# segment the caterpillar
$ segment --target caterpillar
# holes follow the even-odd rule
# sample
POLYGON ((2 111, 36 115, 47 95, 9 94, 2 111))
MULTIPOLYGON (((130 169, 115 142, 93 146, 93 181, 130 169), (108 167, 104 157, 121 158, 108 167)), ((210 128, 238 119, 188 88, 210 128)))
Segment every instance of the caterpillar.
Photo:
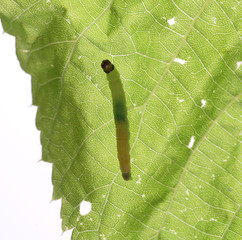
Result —
POLYGON ((111 91, 113 106, 113 111, 116 129, 117 148, 118 156, 119 161, 123 179, 127 181, 131 178, 130 160, 130 156, 129 151, 130 151, 129 140, 129 125, 127 115, 127 110, 125 96, 120 76, 118 72, 112 63, 108 60, 102 60, 101 66, 106 74, 109 83, 109 87, 111 91))

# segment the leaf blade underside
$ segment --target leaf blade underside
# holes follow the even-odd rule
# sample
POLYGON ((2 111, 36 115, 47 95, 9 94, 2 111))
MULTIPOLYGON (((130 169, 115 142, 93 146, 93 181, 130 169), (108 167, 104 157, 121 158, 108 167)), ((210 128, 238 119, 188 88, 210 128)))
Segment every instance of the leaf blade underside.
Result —
POLYGON ((74 228, 72 239, 194 239, 242 239, 241 220, 242 170, 241 147, 241 106, 242 92, 241 77, 242 71, 241 22, 242 5, 237 1, 154 1, 96 1, 92 4, 88 1, 6 1, 0 3, 0 15, 5 31, 15 36, 17 53, 22 68, 32 76, 33 104, 38 106, 36 125, 41 131, 42 159, 53 164, 52 180, 54 188, 53 199, 62 198, 61 216, 63 220, 63 229, 74 228), (125 91, 128 111, 130 133, 132 181, 126 182, 122 179, 117 158, 115 131, 112 110, 111 95, 105 75, 100 66, 103 59, 110 59, 118 68, 125 91), (79 210, 82 200, 91 202, 92 210, 88 215, 82 216, 79 210))

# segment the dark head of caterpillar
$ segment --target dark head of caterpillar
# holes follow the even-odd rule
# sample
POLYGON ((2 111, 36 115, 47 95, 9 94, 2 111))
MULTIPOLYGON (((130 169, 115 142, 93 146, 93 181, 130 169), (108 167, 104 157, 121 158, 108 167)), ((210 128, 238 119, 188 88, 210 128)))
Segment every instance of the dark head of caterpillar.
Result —
POLYGON ((109 60, 103 60, 101 64, 101 66, 103 69, 105 73, 110 73, 112 70, 113 72, 114 66, 109 60))

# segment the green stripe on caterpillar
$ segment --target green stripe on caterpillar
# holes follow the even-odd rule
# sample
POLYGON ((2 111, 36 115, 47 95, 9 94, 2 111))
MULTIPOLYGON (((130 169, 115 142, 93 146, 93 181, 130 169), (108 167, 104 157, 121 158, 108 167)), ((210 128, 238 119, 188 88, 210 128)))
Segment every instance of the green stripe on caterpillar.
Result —
POLYGON ((129 139, 129 125, 127 115, 127 110, 125 96, 120 76, 118 72, 112 63, 108 60, 103 60, 101 66, 106 74, 107 74, 107 78, 111 92, 112 96, 113 106, 113 112, 115 121, 116 131, 117 145, 118 157, 120 165, 120 169, 121 169, 124 180, 128 180, 131 178, 130 167, 130 157, 129 150, 130 152, 129 139))

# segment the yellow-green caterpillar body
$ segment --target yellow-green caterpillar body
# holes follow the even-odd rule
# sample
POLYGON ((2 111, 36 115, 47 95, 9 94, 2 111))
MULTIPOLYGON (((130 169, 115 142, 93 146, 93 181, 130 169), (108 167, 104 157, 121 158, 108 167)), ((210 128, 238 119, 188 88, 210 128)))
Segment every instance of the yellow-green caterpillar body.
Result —
POLYGON ((113 111, 115 122, 116 129, 117 147, 118 157, 120 165, 120 169, 121 169, 124 180, 128 180, 131 178, 130 165, 130 157, 129 150, 130 152, 129 139, 129 125, 127 115, 127 110, 125 96, 120 76, 118 72, 112 63, 108 60, 103 60, 101 66, 107 75, 107 77, 112 96, 113 106, 113 111))

